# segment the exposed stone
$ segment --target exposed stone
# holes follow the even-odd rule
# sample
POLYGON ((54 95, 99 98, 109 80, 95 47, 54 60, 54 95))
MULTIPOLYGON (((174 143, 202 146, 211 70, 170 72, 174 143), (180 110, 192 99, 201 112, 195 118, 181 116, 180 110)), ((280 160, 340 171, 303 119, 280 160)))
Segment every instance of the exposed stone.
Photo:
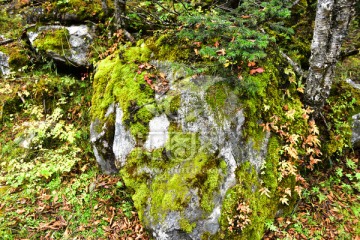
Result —
MULTIPOLYGON (((90 141, 93 147, 93 151, 96 159, 101 168, 104 173, 110 174, 118 172, 118 170, 115 165, 115 156, 112 150, 113 149, 114 135, 115 128, 113 124, 109 121, 102 124, 99 119, 95 119, 90 126, 90 141)), ((105 116, 107 118, 114 114, 115 110, 114 104, 109 106, 109 107, 105 116)))
POLYGON ((351 141, 354 148, 359 148, 360 146, 360 113, 355 115, 352 118, 353 122, 352 127, 352 136, 351 141))
POLYGON ((168 138, 168 128, 170 124, 170 123, 166 115, 162 114, 163 115, 154 118, 150 121, 149 126, 149 135, 147 140, 145 144, 145 148, 149 151, 159 148, 164 147, 166 142, 168 138))
POLYGON ((5 76, 10 74, 9 57, 8 55, 2 52, 0 52, 0 77, 1 75, 5 76))
POLYGON ((63 44, 61 51, 53 49, 45 49, 48 56, 52 58, 57 61, 68 63, 78 66, 89 66, 88 56, 90 49, 90 45, 92 41, 92 31, 88 26, 84 25, 65 27, 57 25, 53 25, 51 26, 43 26, 39 27, 36 31, 30 31, 27 33, 30 41, 34 48, 38 48, 35 41, 39 38, 40 34, 43 34, 49 31, 64 29, 68 30, 69 36, 63 44))
POLYGON ((346 82, 352 86, 353 87, 360 90, 360 84, 355 83, 355 82, 350 79, 346 79, 346 82))
POLYGON ((132 151, 135 146, 135 141, 128 130, 126 130, 125 126, 124 126, 122 121, 123 117, 123 112, 121 108, 117 105, 116 106, 116 110, 115 131, 114 135, 113 152, 115 156, 115 160, 116 160, 115 164, 120 167, 124 166, 126 162, 126 158, 128 154, 132 151))

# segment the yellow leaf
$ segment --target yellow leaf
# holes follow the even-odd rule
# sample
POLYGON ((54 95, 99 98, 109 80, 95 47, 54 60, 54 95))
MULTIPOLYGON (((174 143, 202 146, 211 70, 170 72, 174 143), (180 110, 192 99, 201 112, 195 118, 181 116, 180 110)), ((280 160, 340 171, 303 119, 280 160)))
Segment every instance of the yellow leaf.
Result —
POLYGON ((221 56, 222 56, 226 55, 226 51, 223 47, 223 49, 216 51, 217 54, 221 56))
POLYGON ((300 136, 296 134, 291 134, 293 135, 290 135, 288 139, 291 144, 296 144, 297 143, 300 136))
POLYGON ((297 193, 301 199, 302 187, 300 186, 295 186, 294 191, 297 192, 297 193))
POLYGON ((283 147, 285 148, 284 149, 292 158, 297 159, 298 159, 298 154, 296 149, 291 145, 287 145, 283 147))
POLYGON ((296 112, 294 109, 292 109, 288 111, 285 113, 285 116, 289 119, 290 119, 294 120, 294 116, 296 112))
POLYGON ((286 188, 285 191, 286 194, 291 197, 291 189, 290 188, 286 188))
POLYGON ((269 192, 270 194, 270 190, 268 188, 264 187, 259 190, 261 195, 267 195, 265 196, 270 197, 269 192))
POLYGON ((283 204, 290 205, 288 203, 288 199, 286 195, 284 195, 280 198, 280 202, 283 204))
POLYGON ((300 87, 296 89, 298 90, 296 91, 303 93, 304 93, 304 89, 301 87, 300 87))

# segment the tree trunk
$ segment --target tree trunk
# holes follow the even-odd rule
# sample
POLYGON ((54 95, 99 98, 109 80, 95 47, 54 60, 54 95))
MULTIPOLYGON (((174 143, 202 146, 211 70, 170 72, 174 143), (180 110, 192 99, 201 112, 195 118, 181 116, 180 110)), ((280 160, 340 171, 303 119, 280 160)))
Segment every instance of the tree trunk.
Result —
POLYGON ((353 14, 353 7, 356 1, 357 0, 318 0, 314 32, 311 47, 311 56, 309 61, 310 65, 308 77, 306 81, 305 96, 305 102, 314 108, 316 114, 320 113, 323 106, 330 93, 335 67, 341 52, 341 45, 343 40, 347 33, 350 21, 353 14))
POLYGON ((101 2, 102 8, 106 16, 108 15, 109 11, 107 0, 101 0, 101 2))
POLYGON ((125 27, 125 23, 124 19, 126 7, 126 0, 114 0, 115 16, 115 24, 118 29, 123 28, 125 27))

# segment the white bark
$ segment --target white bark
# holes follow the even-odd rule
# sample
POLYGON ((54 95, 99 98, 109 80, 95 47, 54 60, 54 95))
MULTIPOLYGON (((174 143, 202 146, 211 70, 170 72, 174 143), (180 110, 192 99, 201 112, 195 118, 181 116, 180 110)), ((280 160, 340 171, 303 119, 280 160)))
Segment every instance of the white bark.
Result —
POLYGON ((311 52, 309 74, 306 82, 305 97, 306 103, 313 107, 316 112, 320 112, 322 107, 329 96, 335 69, 336 63, 340 55, 340 50, 342 42, 347 33, 350 21, 353 14, 353 7, 356 1, 357 0, 318 0, 314 32, 311 47, 311 52))

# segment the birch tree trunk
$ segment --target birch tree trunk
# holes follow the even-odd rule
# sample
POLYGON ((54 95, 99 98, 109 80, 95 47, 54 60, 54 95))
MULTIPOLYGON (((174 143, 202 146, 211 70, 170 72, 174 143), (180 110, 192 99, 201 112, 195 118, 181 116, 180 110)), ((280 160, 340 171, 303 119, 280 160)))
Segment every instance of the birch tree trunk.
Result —
POLYGON ((323 106, 330 93, 331 86, 334 76, 334 72, 337 61, 340 55, 342 42, 347 33, 350 21, 353 14, 353 8, 357 0, 318 0, 314 32, 311 47, 311 56, 309 61, 310 65, 308 77, 306 81, 305 96, 305 102, 314 108, 316 114, 320 113, 323 106))

